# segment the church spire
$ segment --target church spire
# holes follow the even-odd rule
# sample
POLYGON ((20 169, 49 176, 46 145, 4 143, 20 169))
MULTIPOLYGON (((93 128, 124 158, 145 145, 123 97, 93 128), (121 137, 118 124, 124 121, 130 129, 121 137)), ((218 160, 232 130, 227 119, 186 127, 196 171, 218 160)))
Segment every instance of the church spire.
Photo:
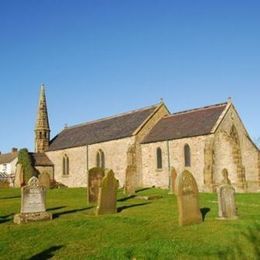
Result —
POLYGON ((45 91, 45 87, 43 83, 41 86, 40 92, 40 96, 38 108, 37 117, 35 128, 35 152, 44 152, 48 149, 49 145, 50 135, 50 130, 48 117, 47 106, 45 91))

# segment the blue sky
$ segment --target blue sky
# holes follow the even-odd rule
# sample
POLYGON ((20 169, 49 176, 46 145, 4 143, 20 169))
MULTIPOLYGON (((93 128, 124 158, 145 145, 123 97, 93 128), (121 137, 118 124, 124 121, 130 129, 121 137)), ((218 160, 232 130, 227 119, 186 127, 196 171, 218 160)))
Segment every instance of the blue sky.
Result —
POLYGON ((0 73, 1 103, 0 151, 7 152, 13 147, 27 147, 32 151, 34 147, 34 129, 40 84, 45 82, 50 121, 53 136, 63 129, 65 123, 71 125, 158 103, 162 97, 172 112, 226 101, 231 96, 251 136, 255 138, 260 136, 259 112, 260 82, 260 1, 217 1, 131 0, 117 1, 103 0, 66 0, 24 1, 0 0, 0 73))

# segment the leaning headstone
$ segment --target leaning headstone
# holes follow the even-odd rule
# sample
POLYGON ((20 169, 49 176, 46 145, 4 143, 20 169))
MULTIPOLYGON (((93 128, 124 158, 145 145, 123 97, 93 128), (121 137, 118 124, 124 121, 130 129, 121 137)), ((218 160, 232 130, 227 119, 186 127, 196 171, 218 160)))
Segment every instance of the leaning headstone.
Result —
POLYGON ((87 192, 88 190, 88 203, 97 203, 98 199, 99 189, 101 186, 102 180, 105 174, 104 171, 106 171, 102 168, 97 167, 90 169, 88 173, 88 187, 87 192))
POLYGON ((186 225, 198 224, 202 222, 202 217, 199 206, 199 196, 197 184, 194 177, 193 176, 189 171, 185 170, 185 171, 178 175, 177 179, 176 180, 176 192, 178 205, 179 217, 179 225, 183 226, 186 225))
POLYGON ((170 176, 170 193, 172 194, 176 192, 175 185, 176 187, 176 182, 177 174, 176 170, 173 166, 171 169, 170 176))
POLYGON ((39 178, 39 181, 40 185, 46 188, 50 188, 51 182, 51 180, 49 174, 46 172, 44 172, 40 174, 38 178, 39 178))
POLYGON ((218 191, 218 203, 219 211, 218 213, 219 219, 238 219, 237 212, 235 201, 235 190, 230 181, 228 177, 228 173, 226 169, 224 169, 222 173, 224 178, 221 185, 219 186, 218 191))
POLYGON ((36 177, 32 177, 29 181, 27 186, 24 186, 21 190, 21 213, 14 216, 14 223, 18 224, 38 221, 51 220, 53 215, 47 212, 46 211, 45 204, 46 190, 45 188, 39 185, 39 181, 36 177))
POLYGON ((96 213, 98 215, 108 214, 112 214, 117 212, 116 204, 117 200, 117 190, 119 186, 119 182, 118 181, 114 176, 114 172, 111 170, 106 170, 105 177, 103 178, 99 193, 98 202, 96 213))

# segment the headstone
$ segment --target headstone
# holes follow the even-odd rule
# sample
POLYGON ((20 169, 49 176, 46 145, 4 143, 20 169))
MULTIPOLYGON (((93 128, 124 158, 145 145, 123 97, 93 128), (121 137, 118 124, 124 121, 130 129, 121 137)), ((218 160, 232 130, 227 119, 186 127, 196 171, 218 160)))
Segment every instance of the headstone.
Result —
POLYGON ((235 191, 234 187, 230 184, 230 181, 228 177, 228 173, 226 169, 224 169, 222 173, 224 178, 222 182, 222 183, 218 189, 218 203, 219 211, 218 216, 219 214, 219 219, 238 219, 237 212, 235 201, 235 191))
POLYGON ((111 170, 106 170, 105 177, 103 178, 99 193, 97 209, 96 214, 99 215, 108 214, 112 214, 117 212, 116 204, 117 200, 117 190, 119 186, 119 182, 118 181, 114 176, 114 172, 111 170))
POLYGON ((125 177, 124 193, 128 195, 134 195, 136 191, 136 174, 137 170, 136 161, 136 147, 135 145, 131 145, 128 150, 127 153, 127 167, 125 177))
POLYGON ((32 222, 36 221, 51 220, 53 215, 47 212, 46 213, 45 202, 46 190, 44 187, 40 186, 39 181, 36 177, 32 177, 29 181, 27 186, 24 186, 21 190, 21 213, 14 216, 14 223, 18 224, 32 222))
POLYGON ((24 173, 23 169, 22 164, 18 163, 16 167, 15 178, 15 187, 22 187, 24 183, 24 173))
POLYGON ((97 167, 90 169, 88 173, 88 190, 87 188, 88 194, 88 203, 97 203, 98 199, 99 189, 101 186, 102 180, 105 174, 104 171, 106 171, 102 168, 97 167))
POLYGON ((176 183, 177 173, 175 168, 173 167, 171 168, 170 177, 170 193, 175 193, 176 191, 176 187, 175 189, 176 183))
POLYGON ((176 180, 176 192, 178 205, 179 217, 179 225, 183 226, 186 225, 198 224, 202 222, 202 217, 199 206, 199 196, 197 184, 194 177, 193 176, 189 171, 185 170, 185 171, 178 175, 177 179, 176 180))
POLYGON ((126 171, 126 177, 125 182, 124 193, 128 195, 134 195, 136 193, 135 182, 136 170, 136 166, 130 165, 128 165, 126 171))
POLYGON ((39 178, 38 176, 40 185, 46 188, 50 188, 51 182, 51 180, 49 174, 46 172, 42 172, 44 173, 40 173, 39 178))

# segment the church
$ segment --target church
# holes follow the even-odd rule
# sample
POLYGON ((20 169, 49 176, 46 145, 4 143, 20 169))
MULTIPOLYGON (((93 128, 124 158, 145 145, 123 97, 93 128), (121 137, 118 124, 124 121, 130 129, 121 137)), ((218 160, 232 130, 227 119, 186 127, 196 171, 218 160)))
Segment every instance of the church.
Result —
POLYGON ((47 169, 43 164, 40 171, 46 170, 51 178, 69 187, 87 187, 88 171, 95 167, 110 168, 114 171, 121 187, 132 186, 136 188, 150 187, 169 188, 172 184, 171 173, 173 169, 178 175, 185 169, 189 170, 195 178, 201 192, 214 192, 221 181, 223 168, 229 171, 229 177, 237 192, 255 192, 260 190, 260 154, 259 150, 250 137, 231 100, 223 103, 208 106, 175 113, 170 112, 164 102, 113 116, 65 128, 52 139, 50 139, 50 127, 48 117, 45 89, 43 85, 41 87, 39 104, 35 129, 35 154, 41 153, 49 163, 47 169))

